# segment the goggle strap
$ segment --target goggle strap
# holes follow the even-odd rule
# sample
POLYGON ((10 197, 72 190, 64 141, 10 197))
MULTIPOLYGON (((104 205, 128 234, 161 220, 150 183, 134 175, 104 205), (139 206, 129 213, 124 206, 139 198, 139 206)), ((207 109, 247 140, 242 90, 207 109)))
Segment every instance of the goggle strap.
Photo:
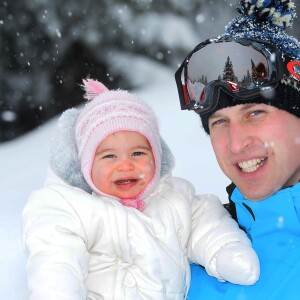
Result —
POLYGON ((182 88, 184 100, 185 109, 186 108, 189 106, 189 101, 190 103, 189 99, 186 86, 185 84, 182 84, 182 88))

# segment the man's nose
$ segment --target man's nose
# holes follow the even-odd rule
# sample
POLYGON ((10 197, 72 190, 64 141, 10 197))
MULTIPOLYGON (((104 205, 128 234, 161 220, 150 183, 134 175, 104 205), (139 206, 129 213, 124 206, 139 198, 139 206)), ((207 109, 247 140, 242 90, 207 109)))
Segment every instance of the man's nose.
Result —
POLYGON ((242 152, 252 143, 253 139, 253 137, 247 126, 244 125, 239 123, 235 124, 231 123, 230 125, 229 132, 229 141, 228 146, 230 151, 237 154, 242 152))

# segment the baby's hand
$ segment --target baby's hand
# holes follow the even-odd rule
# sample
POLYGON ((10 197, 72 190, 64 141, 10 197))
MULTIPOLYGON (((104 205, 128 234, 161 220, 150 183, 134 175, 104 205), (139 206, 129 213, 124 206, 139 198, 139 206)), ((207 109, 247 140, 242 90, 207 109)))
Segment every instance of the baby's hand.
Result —
POLYGON ((245 285, 251 285, 255 283, 258 279, 260 274, 260 270, 259 261, 257 256, 254 250, 248 245, 238 242, 233 242, 227 244, 220 249, 216 254, 214 260, 213 258, 217 272, 220 276, 221 281, 228 281, 236 284, 245 285))

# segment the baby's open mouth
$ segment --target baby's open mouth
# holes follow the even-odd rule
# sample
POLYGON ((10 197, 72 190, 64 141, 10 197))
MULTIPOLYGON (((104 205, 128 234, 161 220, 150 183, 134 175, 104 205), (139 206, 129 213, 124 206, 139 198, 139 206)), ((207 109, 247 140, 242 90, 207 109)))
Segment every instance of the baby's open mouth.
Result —
POLYGON ((137 179, 127 179, 123 180, 119 180, 115 181, 115 184, 120 185, 124 185, 129 184, 135 182, 137 182, 137 179))
POLYGON ((266 162, 267 158, 267 157, 259 159, 254 159, 246 161, 245 161, 238 163, 239 168, 244 172, 250 173, 255 171, 266 162))

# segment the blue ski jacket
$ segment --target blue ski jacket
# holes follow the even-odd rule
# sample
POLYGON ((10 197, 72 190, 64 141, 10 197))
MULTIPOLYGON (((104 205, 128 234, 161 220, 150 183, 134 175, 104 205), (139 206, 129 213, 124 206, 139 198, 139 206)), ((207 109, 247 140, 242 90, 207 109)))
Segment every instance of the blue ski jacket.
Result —
POLYGON ((209 276, 201 266, 195 265, 191 265, 192 278, 189 292, 187 300, 202 299, 209 299, 248 300, 252 299, 259 300, 280 300, 284 299, 291 300, 300 300, 300 293, 299 289, 300 281, 300 182, 294 186, 282 189, 272 196, 262 201, 256 202, 252 202, 245 199, 236 186, 231 196, 231 200, 235 204, 237 221, 242 229, 244 229, 252 241, 253 246, 257 253, 261 264, 261 273, 258 282, 251 286, 236 285, 228 282, 219 282, 216 278, 209 276))

